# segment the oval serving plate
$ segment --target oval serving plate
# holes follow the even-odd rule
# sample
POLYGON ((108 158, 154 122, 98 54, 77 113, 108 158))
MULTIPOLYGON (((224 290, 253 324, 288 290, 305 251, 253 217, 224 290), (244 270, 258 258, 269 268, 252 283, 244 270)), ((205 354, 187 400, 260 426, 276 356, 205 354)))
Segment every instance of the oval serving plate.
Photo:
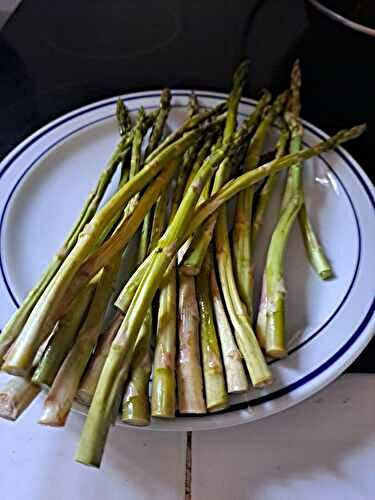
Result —
MULTIPOLYGON (((307 261, 298 227, 293 230, 286 256, 288 357, 271 362, 275 380, 271 387, 231 397, 230 407, 222 412, 196 417, 177 416, 174 420, 153 420, 148 429, 165 430, 194 430, 215 429, 256 420, 283 410, 314 394, 340 375, 367 345, 375 331, 374 300, 375 253, 374 188, 356 161, 342 147, 306 162, 304 171, 306 200, 311 217, 334 268, 335 279, 323 283, 314 273, 307 261)), ((4 324, 39 276, 68 231, 118 139, 114 110, 116 98, 111 98, 78 109, 52 122, 24 141, 0 163, 0 328, 4 324)), ((256 296, 259 296, 260 277, 282 186, 280 181, 256 249, 256 296)), ((158 108, 160 91, 123 95, 127 105, 134 113, 142 105, 148 110, 158 108)), ((172 109, 168 123, 172 130, 184 119, 190 91, 173 91, 172 109)), ((226 95, 211 92, 195 91, 202 107, 212 107, 224 99, 226 95)), ((305 122, 304 144, 309 147, 327 136, 319 129, 305 122)), ((239 110, 240 117, 252 110, 255 101, 242 98, 239 110)), ((84 407, 75 404, 76 411, 87 412, 84 407)), ((115 180, 109 190, 108 196, 116 186, 115 180)))

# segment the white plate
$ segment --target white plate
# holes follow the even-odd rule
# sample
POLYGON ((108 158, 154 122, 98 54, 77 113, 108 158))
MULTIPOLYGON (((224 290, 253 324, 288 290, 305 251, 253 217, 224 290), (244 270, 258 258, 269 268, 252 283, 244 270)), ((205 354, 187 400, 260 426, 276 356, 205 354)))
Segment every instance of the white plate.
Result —
MULTIPOLYGON (((375 255, 374 188, 360 167, 350 155, 341 148, 306 162, 305 171, 306 199, 310 214, 334 268, 336 278, 325 283, 318 279, 307 262, 298 228, 294 228, 286 256, 287 318, 289 337, 289 354, 286 359, 271 363, 276 382, 269 388, 233 397, 230 408, 219 414, 189 418, 179 417, 171 421, 152 420, 151 428, 163 430, 209 429, 235 425, 264 417, 287 408, 310 396, 336 378, 362 351, 373 335, 375 327, 374 309, 375 255)), ((114 113, 116 98, 110 98, 76 110, 52 122, 19 145, 0 165, 0 326, 4 326, 7 319, 35 282, 73 223, 88 192, 92 187, 118 139, 114 113)), ((128 108, 135 112, 142 104, 147 110, 158 108, 160 91, 124 95, 128 108)), ((177 127, 185 115, 189 91, 173 91, 173 108, 169 121, 171 128, 177 127)), ((257 288, 267 240, 273 225, 271 212, 257 251, 257 288)), ((304 144, 312 145, 327 136, 318 129, 305 122, 304 144)), ((226 97, 222 94, 196 91, 202 106, 212 107, 226 97)), ((254 101, 242 99, 239 112, 243 115, 254 107, 254 101)), ((274 197, 274 210, 279 201, 274 197)))

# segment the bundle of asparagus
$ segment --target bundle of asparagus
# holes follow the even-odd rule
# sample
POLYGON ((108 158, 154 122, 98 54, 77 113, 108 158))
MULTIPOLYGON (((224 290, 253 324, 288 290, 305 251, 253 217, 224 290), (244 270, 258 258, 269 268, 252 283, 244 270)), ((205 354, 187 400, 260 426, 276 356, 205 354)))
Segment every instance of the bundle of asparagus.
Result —
POLYGON ((75 399, 89 406, 75 460, 99 467, 109 429, 121 409, 122 420, 133 425, 148 425, 151 418, 173 418, 178 414, 202 414, 221 410, 229 404, 229 394, 248 390, 250 380, 254 387, 261 387, 272 382, 272 376, 264 356, 281 357, 287 354, 284 321, 283 256, 291 226, 298 215, 309 259, 321 278, 328 279, 332 271, 314 232, 304 203, 301 162, 362 134, 364 125, 345 130, 309 149, 302 149, 302 128, 299 116, 300 73, 298 63, 293 68, 290 88, 271 103, 271 95, 266 91, 253 112, 237 127, 237 110, 246 80, 248 64, 244 61, 234 73, 233 86, 227 102, 201 112, 197 98, 192 94, 187 116, 180 128, 164 136, 171 103, 170 90, 162 91, 159 109, 149 115, 141 108, 133 124, 122 99, 116 104, 120 140, 94 191, 89 197, 75 226, 45 273, 0 335, 2 370, 14 377, 0 392, 0 416, 15 420, 44 387, 49 388, 39 423, 52 426, 64 426, 75 399), (252 322, 253 273, 250 248, 256 241, 280 170, 289 168, 280 215, 270 242, 263 282, 262 299, 254 333, 252 322), (139 237, 137 267, 125 284, 119 270, 125 250, 131 239, 139 237), (273 160, 262 163, 262 152, 266 136, 275 120, 281 125, 273 160), (117 168, 121 168, 120 182, 116 193, 99 209, 99 205, 117 168), (232 234, 229 229, 226 203, 233 198, 237 200, 232 234), (254 185, 266 179, 254 208, 254 185), (110 321, 104 321, 109 307, 114 310, 110 321), (121 293, 116 297, 113 292, 120 283, 121 293), (146 146, 146 132, 151 129, 146 146))

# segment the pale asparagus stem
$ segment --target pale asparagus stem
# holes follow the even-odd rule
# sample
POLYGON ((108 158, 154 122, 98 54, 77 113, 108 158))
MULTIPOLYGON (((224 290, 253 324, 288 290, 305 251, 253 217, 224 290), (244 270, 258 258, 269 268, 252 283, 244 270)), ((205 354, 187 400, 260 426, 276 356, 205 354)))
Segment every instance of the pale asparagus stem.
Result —
POLYGON ((290 232, 302 203, 302 197, 297 193, 288 203, 281 215, 273 233, 268 252, 265 272, 266 288, 266 298, 265 302, 266 312, 266 353, 273 358, 281 358, 287 355, 285 336, 285 306, 284 302, 285 296, 283 261, 285 250, 290 232))
MULTIPOLYGON (((114 217, 130 199, 153 179, 164 166, 176 161, 192 143, 196 142, 202 131, 191 131, 169 147, 165 148, 155 160, 150 162, 132 179, 121 188, 93 218, 81 234, 77 243, 67 257, 53 281, 40 298, 29 317, 20 336, 16 340, 3 366, 3 370, 16 374, 22 374, 28 370, 38 348, 51 331, 59 317, 65 312, 61 302, 70 284, 87 255, 95 248, 96 242, 106 228, 112 221, 114 217)), ((134 234, 140 223, 136 223, 133 228, 129 226, 128 239, 134 234)), ((84 281, 85 285, 89 278, 88 276, 84 281)))
POLYGON ((202 359, 206 404, 209 412, 213 412, 221 410, 227 407, 229 403, 228 394, 225 387, 224 372, 221 359, 219 346, 214 321, 211 297, 210 292, 209 279, 212 263, 211 253, 209 250, 203 263, 201 271, 197 278, 197 291, 198 303, 200 314, 200 335, 202 359))
MULTIPOLYGON (((251 187, 241 193, 237 198, 234 218, 233 233, 233 243, 234 265, 236 279, 240 296, 247 308, 251 320, 252 317, 253 281, 253 274, 251 254, 251 231, 254 193, 254 188, 251 187)), ((278 96, 271 107, 266 113, 250 142, 246 155, 244 166, 244 171, 250 171, 258 166, 266 136, 273 121, 283 108, 287 98, 287 93, 283 93, 278 96)))
POLYGON ((334 275, 332 267, 317 237, 308 215, 305 203, 303 203, 298 215, 299 224, 303 237, 305 248, 311 264, 320 278, 324 280, 331 279, 334 275))
MULTIPOLYGON (((194 275, 198 274, 210 243, 212 239, 216 223, 217 214, 213 214, 211 218, 202 226, 195 236, 183 260, 181 268, 186 274, 194 275)), ((240 128, 235 134, 235 137, 242 133, 243 130, 247 130, 248 134, 253 130, 259 118, 270 99, 270 95, 265 92, 259 101, 253 113, 249 115, 240 128)), ((229 176, 231 168, 231 161, 229 157, 223 160, 216 174, 212 194, 214 194, 224 184, 229 176)), ((226 131, 227 138, 230 134, 230 129, 226 127, 226 131)), ((235 101, 232 101, 232 105, 235 105, 235 101)), ((231 114, 228 109, 228 116, 231 114)))
MULTIPOLYGON (((184 237, 178 243, 179 249, 189 237, 213 214, 224 204, 241 191, 255 184, 263 179, 288 167, 294 164, 318 155, 335 147, 347 141, 359 137, 366 129, 366 125, 360 125, 349 129, 344 129, 328 139, 320 142, 314 146, 294 154, 288 154, 281 158, 262 165, 255 169, 227 182, 217 193, 211 196, 209 200, 196 209, 190 223, 189 228, 184 237)), ((154 258, 154 254, 151 254, 136 271, 124 289, 125 293, 120 295, 115 304, 121 310, 126 312, 138 286, 154 258)))
POLYGON ((107 267, 102 270, 87 317, 78 334, 77 338, 60 368, 44 403, 43 411, 39 423, 52 426, 64 426, 78 389, 80 381, 85 370, 96 343, 100 334, 102 324, 107 307, 111 296, 114 290, 116 277, 120 266, 121 258, 121 254, 107 267))
POLYGON ((12 376, 8 382, 0 391, 0 417, 10 420, 15 421, 36 397, 40 391, 40 387, 32 383, 28 379, 12 376))
POLYGON ((120 156, 124 149, 124 145, 127 140, 126 136, 117 146, 106 168, 102 173, 94 190, 90 193, 79 218, 72 229, 61 248, 53 258, 47 269, 38 282, 29 293, 24 301, 5 326, 0 336, 0 360, 4 355, 21 332, 33 309, 39 300, 49 284, 76 243, 79 235, 83 228, 91 219, 96 211, 113 176, 120 160, 120 156))
POLYGON ((241 301, 235 280, 234 275, 228 231, 226 206, 220 209, 215 232, 216 248, 216 258, 218 266, 218 270, 224 299, 230 320, 233 326, 238 347, 243 357, 253 385, 256 387, 261 387, 271 382, 272 376, 270 371, 266 363, 251 326, 250 319, 245 306, 241 301))
MULTIPOLYGON (((259 232, 263 224, 264 218, 275 186, 278 178, 277 174, 269 176, 259 194, 258 200, 256 205, 253 219, 251 233, 253 247, 255 243, 259 232)), ((289 137, 288 129, 286 127, 284 122, 283 124, 276 148, 275 160, 281 158, 285 153, 289 137)))
POLYGON ((176 285, 176 269, 174 265, 172 270, 168 276, 167 282, 163 284, 160 292, 156 344, 153 367, 153 377, 151 403, 151 412, 152 416, 162 418, 174 418, 176 409, 176 391, 175 368, 176 344, 176 317, 177 311, 176 296, 177 292, 176 285))
POLYGON ((150 411, 148 393, 148 389, 152 363, 151 361, 150 342, 150 338, 152 331, 152 312, 150 308, 147 312, 139 333, 140 339, 137 345, 133 360, 129 383, 127 384, 124 395, 122 405, 122 420, 128 424, 138 426, 145 426, 149 425, 150 419, 150 411))
POLYGON ((96 389, 99 378, 112 343, 123 320, 123 314, 117 311, 108 328, 100 335, 98 343, 88 365, 87 369, 80 384, 80 387, 77 394, 77 400, 83 404, 88 406, 90 405, 96 389))
POLYGON ((198 200, 204 185, 213 174, 217 165, 227 153, 229 146, 224 146, 211 155, 202 166, 182 200, 173 221, 168 227, 157 246, 151 267, 138 288, 133 300, 115 339, 112 345, 101 375, 84 427, 76 457, 82 463, 99 466, 109 428, 111 424, 119 397, 121 388, 127 377, 137 342, 139 330, 144 319, 145 313, 149 307, 161 283, 165 272, 172 261, 178 249, 177 243, 186 232, 192 212, 198 200))
POLYGON ((35 384, 46 387, 50 387, 65 357, 72 345, 86 314, 95 289, 95 285, 91 284, 82 291, 71 308, 64 317, 59 320, 53 331, 51 339, 42 358, 33 375, 32 380, 35 384))
POLYGON ((225 371, 228 393, 238 393, 248 390, 248 383, 242 362, 242 357, 234 339, 232 329, 229 323, 217 281, 216 273, 213 265, 210 272, 210 284, 212 300, 217 328, 217 331, 219 336, 225 371))
POLYGON ((179 277, 178 325, 179 349, 178 347, 177 370, 178 406, 180 414, 188 413, 197 414, 201 414, 206 412, 206 408, 203 393, 203 380, 200 359, 199 330, 199 313, 196 295, 195 278, 180 272, 179 277))

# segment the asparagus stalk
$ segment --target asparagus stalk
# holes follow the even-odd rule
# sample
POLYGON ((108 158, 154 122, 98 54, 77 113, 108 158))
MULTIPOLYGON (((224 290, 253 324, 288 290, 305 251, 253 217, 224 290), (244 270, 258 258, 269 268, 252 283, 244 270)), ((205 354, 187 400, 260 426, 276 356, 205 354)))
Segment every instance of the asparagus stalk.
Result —
POLYGON ((152 331, 152 319, 151 308, 147 312, 139 333, 140 337, 140 341, 138 342, 132 365, 129 383, 127 384, 122 404, 122 420, 128 424, 138 426, 145 426, 149 425, 150 419, 150 408, 148 394, 148 388, 152 365, 150 347, 150 339, 152 331))
MULTIPOLYGON (((196 130, 187 134, 178 141, 163 150, 154 160, 149 162, 138 174, 121 188, 109 201, 103 208, 96 213, 70 253, 65 260, 54 280, 41 296, 29 317, 21 333, 13 345, 6 361, 3 366, 3 370, 16 374, 22 374, 28 370, 38 348, 51 331, 59 317, 65 311, 61 311, 61 301, 70 284, 83 261, 94 248, 98 239, 124 205, 130 199, 150 182, 166 164, 174 163, 184 152, 200 136, 201 132, 196 130)), ((134 234, 139 224, 129 228, 129 234, 134 234)), ((83 284, 87 284, 87 276, 83 284)))
POLYGON ((111 265, 101 271, 101 276, 96 288, 89 312, 76 340, 60 368, 44 403, 43 411, 39 423, 52 426, 64 426, 76 394, 78 390, 80 380, 85 370, 90 357, 100 334, 102 324, 109 300, 114 290, 115 280, 120 266, 121 254, 111 265))
POLYGON ((206 408, 203 393, 203 382, 200 358, 199 333, 199 313, 196 295, 195 278, 179 272, 179 292, 178 315, 178 327, 179 343, 177 365, 178 407, 180 413, 184 413, 201 414, 206 412, 206 408))
MULTIPOLYGON (((291 167, 287 180, 283 202, 284 206, 291 195, 299 192, 303 199, 303 203, 298 215, 299 225, 302 234, 307 255, 312 266, 320 278, 324 280, 329 279, 333 277, 333 271, 330 263, 320 243, 309 218, 304 199, 304 195, 302 177, 302 168, 301 164, 297 164, 291 167)), ((293 66, 291 77, 291 95, 288 105, 288 112, 286 118, 291 132, 290 153, 294 153, 300 150, 302 145, 303 129, 301 121, 299 118, 300 108, 300 97, 301 75, 298 59, 293 66)))
MULTIPOLYGON (((148 393, 148 386, 151 370, 151 359, 150 346, 152 334, 152 311, 150 307, 146 314, 146 317, 141 328, 140 335, 142 339, 137 347, 131 369, 129 380, 124 395, 122 407, 122 420, 133 425, 148 425, 150 418, 150 413, 148 393)), ((158 199, 153 216, 151 232, 150 235, 146 230, 150 225, 152 215, 151 211, 147 214, 143 225, 146 231, 142 231, 141 239, 142 239, 138 257, 139 262, 142 262, 145 258, 149 249, 154 248, 161 235, 165 225, 165 215, 167 210, 168 192, 166 189, 158 199)), ((164 91, 161 96, 159 113, 158 118, 155 124, 145 156, 147 157, 155 148, 161 138, 170 107, 170 91, 164 91)))
POLYGON ((163 278, 164 273, 173 259, 177 249, 176 244, 187 230, 191 213, 199 198, 201 191, 218 164, 227 153, 228 146, 224 146, 214 153, 206 160, 193 181, 182 201, 172 222, 158 243, 151 267, 141 283, 112 345, 101 375, 83 430, 79 446, 76 455, 76 460, 83 463, 99 466, 110 424, 113 418, 121 387, 126 380, 136 345, 139 331, 146 312, 163 278))
POLYGON ((146 147, 145 158, 147 159, 150 154, 155 150, 159 143, 161 139, 166 121, 170 110, 171 97, 171 93, 169 89, 164 89, 161 94, 160 101, 160 106, 157 118, 156 119, 154 125, 147 148, 146 147))
POLYGON ((77 400, 81 403, 87 406, 90 406, 93 397, 97 386, 97 384, 112 343, 123 320, 123 315, 119 312, 117 312, 111 322, 108 328, 100 335, 99 340, 94 353, 89 363, 80 385, 77 395, 77 400))
POLYGON ((40 391, 40 387, 32 383, 27 379, 12 376, 9 381, 0 391, 0 417, 3 418, 14 421, 18 418, 29 405, 33 401, 40 391))
MULTIPOLYGON (((198 274, 209 245, 211 241, 216 224, 217 214, 214 214, 203 226, 196 234, 182 263, 182 270, 187 274, 196 275, 198 274)), ((256 107, 255 111, 246 119, 243 125, 235 135, 237 137, 246 129, 249 135, 254 128, 262 112, 270 99, 270 95, 265 92, 256 107)), ((225 183, 229 175, 231 163, 229 157, 223 160, 216 174, 212 194, 214 194, 225 183)), ((237 111, 238 103, 235 99, 228 103, 228 112, 227 116, 233 116, 233 113, 237 111)), ((231 135, 231 131, 228 127, 233 123, 233 119, 231 118, 224 134, 228 139, 231 135)), ((235 93, 239 99, 238 93, 235 93)))
POLYGON ((209 282, 209 278, 212 267, 212 260, 210 251, 206 256, 200 273, 197 278, 197 292, 200 315, 200 334, 204 382, 206 398, 206 403, 208 411, 213 412, 221 410, 228 406, 229 400, 225 385, 224 374, 216 331, 214 321, 209 282))
POLYGON ((285 250, 290 232, 302 203, 302 199, 298 194, 289 200, 288 204, 283 211, 273 233, 268 252, 266 266, 264 276, 264 285, 265 289, 262 293, 262 300, 260 308, 260 316, 257 326, 257 331, 258 337, 265 346, 268 355, 275 358, 282 358, 287 354, 285 338, 285 294, 283 261, 285 250))
MULTIPOLYGON (((235 273, 240 296, 246 307, 251 319, 252 315, 253 275, 251 256, 251 231, 254 189, 250 188, 241 193, 237 199, 234 219, 233 236, 233 246, 235 273)), ((287 93, 283 93, 276 98, 272 106, 266 114, 257 129, 249 145, 246 155, 244 166, 245 171, 253 170, 258 165, 267 133, 275 118, 283 108, 287 97, 287 93)))
POLYGON ((176 390, 175 367, 176 345, 176 298, 177 292, 176 285, 176 269, 174 265, 166 282, 160 290, 157 332, 156 343, 153 367, 153 377, 151 403, 151 412, 152 416, 162 418, 174 418, 176 407, 176 390))
POLYGON ((29 293, 19 308, 13 315, 8 322, 0 335, 0 358, 2 358, 20 334, 34 308, 67 257, 75 245, 81 232, 86 224, 89 223, 96 211, 114 174, 123 154, 130 145, 129 133, 119 142, 107 166, 100 176, 95 188, 89 195, 82 210, 81 214, 62 246, 53 258, 47 269, 37 283, 29 293))
MULTIPOLYGON (((277 173, 269 176, 259 194, 258 202, 257 202, 253 219, 251 232, 252 242, 253 247, 257 239, 258 234, 263 224, 265 214, 278 178, 277 173)), ((285 153, 289 138, 289 132, 284 121, 276 147, 275 159, 281 158, 285 153)))
POLYGON ((216 276, 216 272, 213 265, 210 272, 210 286, 215 318, 217 327, 217 331, 219 336, 225 371, 228 393, 237 393, 246 391, 248 387, 247 379, 242 362, 242 356, 235 342, 221 295, 216 276))
POLYGON ((73 344, 75 338, 89 307, 95 288, 95 284, 90 284, 90 286, 86 287, 77 298, 73 306, 61 320, 55 326, 51 339, 43 356, 33 375, 32 379, 33 383, 42 386, 47 387, 51 386, 63 360, 73 344))
POLYGON ((261 351, 252 328, 249 316, 245 306, 241 300, 235 280, 228 233, 227 214, 225 207, 220 209, 215 232, 216 248, 216 257, 219 275, 225 303, 232 324, 234 328, 237 344, 244 359, 252 382, 255 387, 261 387, 271 382, 272 376, 261 351))

